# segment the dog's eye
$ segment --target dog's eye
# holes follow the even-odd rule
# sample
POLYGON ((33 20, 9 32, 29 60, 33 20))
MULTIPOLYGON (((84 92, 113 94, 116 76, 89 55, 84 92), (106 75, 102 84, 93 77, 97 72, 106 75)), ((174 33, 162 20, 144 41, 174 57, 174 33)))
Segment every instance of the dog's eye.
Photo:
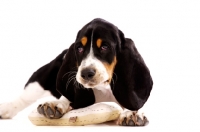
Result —
POLYGON ((109 47, 106 45, 102 45, 101 48, 102 51, 106 51, 109 47))
POLYGON ((84 51, 83 47, 78 47, 77 49, 79 53, 82 53, 84 51))

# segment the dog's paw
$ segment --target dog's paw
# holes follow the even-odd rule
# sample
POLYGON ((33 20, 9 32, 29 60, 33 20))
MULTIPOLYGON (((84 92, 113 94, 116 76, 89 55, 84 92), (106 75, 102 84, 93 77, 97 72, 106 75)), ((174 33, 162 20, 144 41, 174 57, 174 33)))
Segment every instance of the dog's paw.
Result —
POLYGON ((0 119, 9 119, 15 116, 18 112, 17 106, 13 106, 15 105, 11 102, 6 102, 8 103, 4 103, 0 104, 0 119))
POLYGON ((53 101, 51 102, 47 102, 43 104, 40 104, 37 108, 38 113, 42 114, 43 115, 47 118, 52 119, 58 119, 62 117, 65 113, 69 111, 69 105, 67 104, 62 103, 64 102, 58 101, 53 101))
POLYGON ((144 126, 148 125, 149 122, 147 118, 142 114, 140 114, 136 111, 123 111, 120 115, 118 120, 117 123, 118 125, 125 126, 144 126))

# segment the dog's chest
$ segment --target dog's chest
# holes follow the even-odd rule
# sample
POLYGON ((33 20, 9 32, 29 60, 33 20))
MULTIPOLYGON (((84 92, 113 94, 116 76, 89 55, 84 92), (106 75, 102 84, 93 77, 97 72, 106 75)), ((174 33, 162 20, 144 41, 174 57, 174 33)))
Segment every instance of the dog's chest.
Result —
POLYGON ((94 88, 93 90, 95 97, 95 103, 102 102, 114 102, 118 103, 112 92, 110 88, 106 89, 107 88, 97 89, 94 88))

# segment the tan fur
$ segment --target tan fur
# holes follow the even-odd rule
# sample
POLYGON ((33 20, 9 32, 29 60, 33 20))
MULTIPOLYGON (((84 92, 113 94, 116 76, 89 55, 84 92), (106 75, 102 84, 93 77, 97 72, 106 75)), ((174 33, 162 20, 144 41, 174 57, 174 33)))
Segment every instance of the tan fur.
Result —
POLYGON ((117 60, 115 55, 113 62, 111 64, 105 63, 103 63, 106 69, 109 76, 109 80, 108 80, 110 84, 113 74, 114 70, 114 69, 117 63, 117 60))
POLYGON ((87 43, 87 37, 83 37, 81 40, 82 45, 85 46, 87 43))
POLYGON ((102 43, 102 39, 97 39, 96 43, 98 48, 100 48, 102 43))

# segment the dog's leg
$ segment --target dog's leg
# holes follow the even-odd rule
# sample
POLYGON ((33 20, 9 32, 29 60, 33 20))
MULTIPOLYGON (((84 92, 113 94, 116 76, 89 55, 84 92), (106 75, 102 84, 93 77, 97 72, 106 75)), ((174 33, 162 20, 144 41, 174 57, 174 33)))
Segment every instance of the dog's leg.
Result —
POLYGON ((59 100, 49 102, 43 103, 45 104, 40 104, 37 109, 39 111, 37 112, 43 115, 48 118, 52 119, 56 119, 61 118, 64 114, 70 110, 70 101, 66 98, 63 96, 61 96, 59 100))
MULTIPOLYGON (((42 88, 40 84, 37 82, 32 82, 34 83, 29 83, 25 88, 23 92, 19 97, 14 100, 13 101, 1 104, 0 105, 0 118, 1 118, 5 119, 14 117, 16 114, 33 103, 43 96, 48 94, 48 92, 42 88)), ((50 91, 49 94, 50 96, 50 91)))
POLYGON ((66 54, 67 50, 65 50, 60 54, 53 60, 49 63, 45 65, 40 68, 35 72, 33 74, 29 79, 25 86, 24 92, 16 99, 11 102, 0 104, 0 118, 5 119, 14 117, 17 113, 33 103, 45 95, 47 91, 50 91, 52 95, 58 98, 61 96, 59 92, 56 89, 56 80, 57 74, 62 64, 64 58, 62 57, 66 54))
POLYGON ((117 119, 117 123, 118 125, 127 126, 144 126, 148 125, 149 121, 148 120, 144 115, 143 113, 139 113, 138 111, 132 111, 125 109, 120 115, 118 121, 117 119))

